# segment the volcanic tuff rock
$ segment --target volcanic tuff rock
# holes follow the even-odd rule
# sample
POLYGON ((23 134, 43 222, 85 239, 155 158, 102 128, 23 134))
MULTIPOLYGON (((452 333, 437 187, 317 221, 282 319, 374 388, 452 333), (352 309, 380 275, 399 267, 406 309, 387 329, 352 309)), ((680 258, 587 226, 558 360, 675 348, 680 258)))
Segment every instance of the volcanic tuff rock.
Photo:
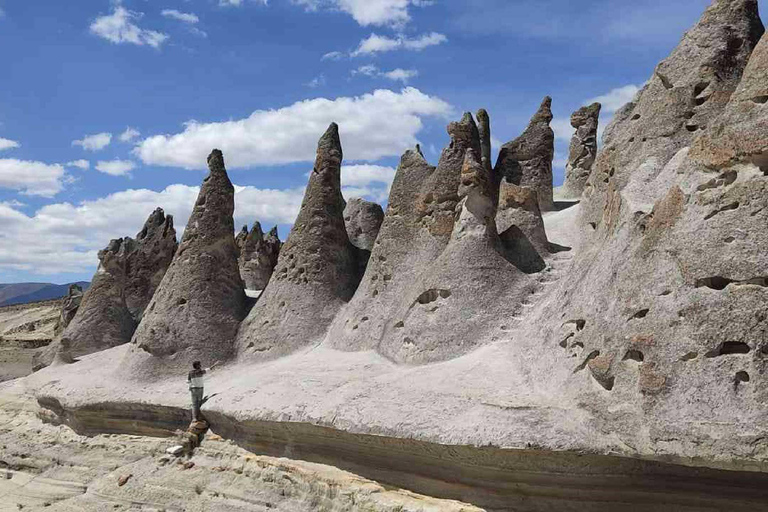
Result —
POLYGON ((764 34, 749 60, 740 83, 720 117, 714 122, 706 133, 695 140, 691 150, 691 159, 714 170, 741 161, 751 161, 760 168, 764 173, 768 172, 768 119, 766 102, 768 104, 768 37, 764 34))
POLYGON ((647 182, 654 180, 668 161, 681 149, 690 145, 694 138, 707 131, 728 102, 739 83, 748 60, 765 29, 759 17, 757 0, 716 0, 705 12, 697 24, 687 32, 669 57, 658 65, 652 77, 632 101, 618 111, 606 129, 603 137, 604 149, 598 156, 587 186, 583 208, 587 222, 599 224, 603 215, 603 208, 610 204, 610 187, 624 189, 633 173, 641 173, 647 182))
POLYGON ((242 232, 238 236, 235 243, 239 243, 239 261, 240 274, 247 290, 261 290, 265 289, 277 264, 279 254, 282 244, 279 238, 276 225, 266 236, 263 232, 259 222, 255 222, 250 232, 244 227, 242 232), (243 238, 243 233, 247 235, 243 238))
POLYGON ((140 368, 146 362, 143 369, 149 371, 155 364, 166 363, 176 366, 188 366, 193 360, 216 361, 232 356, 234 339, 239 324, 245 313, 245 296, 237 262, 237 250, 234 240, 234 188, 227 175, 221 150, 213 150, 208 159, 210 172, 204 181, 175 257, 155 294, 133 338, 131 356, 140 368))
POLYGON ((562 192, 568 197, 579 198, 585 187, 597 155, 598 143, 597 137, 599 118, 601 107, 601 103, 594 103, 579 109, 573 113, 570 120, 572 127, 576 129, 570 144, 569 157, 566 166, 566 176, 562 192))
POLYGON ((237 341, 239 357, 274 358, 319 342, 336 313, 354 295, 359 279, 355 250, 348 237, 344 221, 344 202, 341 192, 340 174, 343 154, 337 125, 333 122, 319 141, 316 160, 299 214, 279 255, 278 262, 269 285, 240 328, 237 341))
MULTIPOLYGON (((176 234, 173 224, 173 217, 165 215, 162 209, 158 208, 150 215, 143 228, 136 236, 135 240, 129 237, 112 240, 106 248, 99 252, 99 266, 76 314, 62 334, 62 338, 67 338, 71 343, 71 354, 76 357, 129 342, 146 308, 169 265, 177 248, 176 234)), ((52 352, 42 358, 48 362, 57 348, 52 346, 52 352)))
POLYGON ((82 288, 76 284, 71 284, 68 289, 68 293, 61 305, 60 315, 55 329, 57 333, 66 328, 71 322, 78 310, 84 296, 82 288))
POLYGON ((529 187, 538 193, 539 206, 542 211, 554 211, 552 163, 554 155, 554 133, 550 126, 553 116, 551 110, 552 99, 546 96, 539 109, 531 119, 529 125, 520 137, 503 145, 496 163, 495 172, 497 180, 505 179, 512 184, 529 187))
POLYGON ((358 274, 361 278, 364 273, 380 228, 384 218, 384 212, 379 204, 358 198, 353 198, 347 204, 344 211, 344 218, 347 232, 351 243, 357 249, 356 254, 358 265, 358 274))

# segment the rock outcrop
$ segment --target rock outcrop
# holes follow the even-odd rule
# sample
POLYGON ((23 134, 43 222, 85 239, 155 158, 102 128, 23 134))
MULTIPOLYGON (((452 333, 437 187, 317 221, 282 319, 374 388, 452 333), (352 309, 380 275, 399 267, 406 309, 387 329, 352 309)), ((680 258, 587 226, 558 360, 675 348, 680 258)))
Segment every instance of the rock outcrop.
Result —
POLYGON ((337 125, 333 123, 319 141, 316 160, 299 214, 288 238, 279 255, 278 262, 269 285, 240 328, 237 340, 239 357, 247 359, 267 359, 281 356, 320 341, 334 317, 355 292, 359 281, 355 247, 350 243, 344 221, 344 201, 342 197, 340 177, 343 154, 337 125))
POLYGON ((227 175, 221 150, 213 150, 208 159, 210 172, 204 181, 176 254, 153 298, 132 340, 134 347, 132 355, 140 367, 146 361, 145 371, 150 372, 155 365, 181 367, 187 367, 196 359, 211 362, 232 357, 234 340, 240 322, 245 314, 245 294, 237 263, 237 250, 234 239, 234 188, 227 175))
POLYGON ((361 278, 366 268, 379 231, 384 218, 384 212, 381 206, 377 203, 366 201, 360 198, 352 198, 347 204, 344 211, 344 217, 347 233, 352 244, 357 250, 358 273, 361 278))
POLYGON ((67 295, 64 299, 61 306, 59 318, 55 330, 57 334, 59 333, 69 325, 75 316, 81 304, 84 294, 82 288, 76 284, 70 284, 67 295))
MULTIPOLYGON (((150 215, 143 228, 134 239, 129 237, 112 240, 106 248, 99 252, 99 266, 76 314, 62 334, 62 339, 69 339, 71 356, 78 357, 129 342, 143 316, 146 307, 167 270, 176 250, 177 242, 172 216, 166 216, 162 209, 158 208, 150 215)), ((42 362, 49 363, 58 348, 55 344, 43 355, 42 362)))
POLYGON ((497 180, 505 179, 510 183, 520 186, 528 187, 536 191, 541 211, 554 211, 552 162, 554 155, 554 133, 550 126, 553 116, 551 110, 552 99, 546 96, 540 107, 531 119, 529 125, 520 137, 503 145, 496 163, 495 172, 497 180))
POLYGON ((598 142, 597 138, 599 118, 601 107, 601 103, 594 103, 579 109, 572 114, 570 121, 572 127, 576 129, 570 144, 568 161, 566 165, 566 176, 562 191, 565 197, 578 198, 583 193, 597 155, 598 147, 598 142))
POLYGON ((236 239, 239 244, 239 261, 240 274, 246 289, 251 290, 264 290, 272 275, 277 262, 282 244, 279 238, 276 226, 265 235, 259 222, 255 222, 249 233, 246 226, 236 239))

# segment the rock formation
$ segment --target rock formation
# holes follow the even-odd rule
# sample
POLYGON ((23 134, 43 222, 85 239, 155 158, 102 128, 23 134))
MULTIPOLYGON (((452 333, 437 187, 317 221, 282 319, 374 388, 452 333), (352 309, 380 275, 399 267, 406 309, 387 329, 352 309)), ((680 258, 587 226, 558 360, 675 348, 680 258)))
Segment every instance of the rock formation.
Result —
MULTIPOLYGON (((77 357, 129 342, 144 313, 146 307, 169 266, 177 247, 176 234, 173 224, 173 217, 165 215, 162 209, 158 208, 150 215, 143 228, 134 239, 129 237, 112 240, 106 248, 98 253, 99 266, 76 314, 62 334, 62 339, 69 339, 71 355, 77 357)), ((46 363, 50 361, 58 347, 53 345, 43 358, 46 363)))
POLYGON ((319 342, 336 313, 353 296, 359 281, 355 249, 348 237, 344 221, 344 201, 342 197, 340 177, 343 155, 337 125, 333 122, 319 141, 316 160, 299 214, 288 238, 280 252, 277 265, 269 285, 240 328, 237 344, 240 357, 261 359, 277 357, 319 342))
POLYGON ((239 233, 235 236, 235 244, 238 250, 238 251, 242 251, 243 246, 244 246, 249 233, 247 225, 244 225, 239 233))
POLYGON ((552 99, 546 96, 539 109, 531 119, 529 125, 520 137, 503 145, 496 163, 495 172, 497 180, 505 179, 512 184, 531 188, 537 192, 539 202, 539 206, 542 211, 554 211, 552 163, 554 155, 554 133, 550 126, 553 116, 551 110, 552 99))
POLYGON ((57 334, 67 327, 75 316, 81 304, 84 294, 82 288, 76 284, 70 284, 67 295, 62 303, 60 314, 55 330, 57 334))
POLYGON ((601 103, 594 103, 579 109, 572 114, 570 121, 572 127, 576 129, 570 144, 569 157, 566 166, 566 174, 565 181, 562 191, 565 196, 576 198, 580 197, 585 187, 597 155, 598 145, 597 137, 599 118, 601 107, 601 103))
POLYGON ((266 236, 263 232, 259 222, 255 222, 249 233, 246 227, 238 236, 235 242, 239 242, 239 261, 240 274, 247 290, 264 290, 272 275, 274 269, 277 264, 279 254, 282 244, 279 238, 276 225, 266 236), (246 236, 242 237, 244 232, 246 236))
POLYGON ((347 233, 352 244, 357 250, 357 258, 360 278, 364 273, 372 250, 382 223, 384 219, 384 212, 379 204, 367 201, 360 198, 352 198, 347 204, 344 211, 344 217, 347 233))
POLYGON ((208 158, 209 174, 205 179, 175 256, 131 341, 136 347, 152 357, 150 364, 164 363, 185 367, 197 359, 210 363, 230 357, 233 351, 233 343, 239 324, 245 313, 245 294, 237 263, 237 250, 234 239, 234 188, 227 175, 221 150, 214 150, 208 158))

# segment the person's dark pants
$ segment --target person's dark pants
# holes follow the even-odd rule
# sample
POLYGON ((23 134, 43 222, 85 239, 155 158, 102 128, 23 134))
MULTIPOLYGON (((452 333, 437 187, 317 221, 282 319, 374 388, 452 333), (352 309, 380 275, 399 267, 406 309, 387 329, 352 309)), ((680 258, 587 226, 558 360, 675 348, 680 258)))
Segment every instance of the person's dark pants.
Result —
POLYGON ((204 388, 190 388, 191 395, 192 401, 192 405, 193 421, 196 421, 202 419, 201 411, 200 409, 202 404, 204 388))

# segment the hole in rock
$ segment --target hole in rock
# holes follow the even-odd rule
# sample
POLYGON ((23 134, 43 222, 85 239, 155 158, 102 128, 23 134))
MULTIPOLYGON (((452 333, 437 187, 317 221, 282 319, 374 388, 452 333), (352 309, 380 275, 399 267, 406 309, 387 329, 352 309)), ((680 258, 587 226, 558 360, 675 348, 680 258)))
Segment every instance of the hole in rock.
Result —
POLYGON ((392 279, 392 275, 388 274, 386 274, 383 276, 383 280, 386 282, 391 280, 392 279))
POLYGON ((451 296, 450 290, 440 289, 431 289, 424 292, 417 298, 417 302, 423 305, 428 304, 437 300, 440 298, 447 298, 451 296))
POLYGON ((571 346, 571 348, 577 348, 577 347, 582 349, 584 348, 584 344, 581 342, 574 342, 571 346))
POLYGON ((602 387, 608 391, 612 391, 615 381, 615 377, 612 376, 600 379, 596 378, 593 374, 593 377, 602 387))
POLYGON ((403 321, 399 321, 393 326, 396 328, 402 328, 404 327, 404 323, 403 321))
POLYGON ((576 373, 584 369, 590 361, 596 358, 600 355, 600 351, 595 350, 590 353, 586 358, 574 371, 574 373, 576 373))
POLYGON ((206 196, 202 194, 197 202, 197 206, 204 206, 206 202, 206 196))
POLYGON ((594 230, 596 230, 597 224, 594 222, 589 222, 588 225, 594 230))
POLYGON ((573 324, 576 326, 576 330, 579 331, 583 330, 585 326, 586 322, 584 319, 573 319, 575 320, 570 320, 566 321, 563 325, 566 325, 573 324))
POLYGON ((708 101, 709 97, 710 96, 703 96, 695 99, 695 102, 696 106, 700 106, 704 104, 708 101))
POLYGON ((706 278, 698 279, 695 284, 696 288, 706 287, 715 290, 723 290, 730 284, 736 282, 732 280, 725 278, 721 276, 714 276, 706 278))
POLYGON ((623 358, 623 361, 632 360, 638 362, 644 362, 644 354, 638 350, 632 349, 628 350, 623 358))
POLYGON ((613 177, 615 173, 615 168, 611 168, 609 174, 610 177, 613 177))
POLYGON ((684 362, 696 359, 698 356, 698 352, 688 352, 679 359, 684 362))
POLYGON ((575 336, 575 333, 572 332, 562 340, 559 344, 562 348, 567 348, 567 344, 568 340, 574 336, 575 336))
POLYGON ((746 354, 750 352, 751 348, 748 344, 741 342, 728 341, 722 343, 716 348, 706 353, 704 357, 713 358, 727 355, 746 354))
POLYGON ((750 378, 749 374, 745 371, 740 371, 736 373, 735 378, 735 382, 736 384, 749 382, 750 378))
POLYGON ((689 111, 685 113, 684 116, 685 119, 690 119, 695 116, 695 112, 691 111, 689 111))
POLYGON ((179 306, 187 304, 187 299, 183 298, 180 298, 179 300, 178 298, 177 305, 179 305, 179 306))
POLYGON ((369 320, 369 317, 365 316, 363 318, 362 316, 361 323, 364 322, 365 322, 369 320))
POLYGON ((379 294, 378 290, 374 290, 372 293, 372 296, 375 297, 379 294))
POLYGON ((631 120, 637 120, 641 118, 641 114, 638 113, 638 114, 633 115, 631 118, 631 120))
POLYGON ((693 95, 694 97, 698 97, 710 84, 710 82, 708 81, 702 81, 697 84, 694 88, 693 95))
POLYGON ((708 220, 712 218, 722 212, 735 210, 739 208, 740 204, 739 202, 734 202, 729 204, 711 212, 706 216, 705 216, 704 220, 708 220))
POLYGON ((403 341, 404 345, 408 345, 415 346, 414 340, 413 339, 409 337, 405 337, 403 341))
POLYGON ((662 296, 667 296, 673 293, 672 292, 671 290, 665 290, 659 295, 662 296))
POLYGON ((698 130, 700 126, 691 124, 692 125, 687 125, 685 126, 688 132, 694 132, 698 130))
POLYGON ((642 142, 646 142, 647 140, 648 139, 644 137, 642 140, 642 142))
POLYGON ((753 96, 752 101, 755 103, 760 104, 764 104, 768 102, 768 95, 762 95, 754 97, 753 96))
POLYGON ((638 311, 628 320, 636 319, 640 319, 645 318, 650 310, 648 309, 643 309, 638 311))
POLYGON ((628 141, 630 143, 634 142, 635 141, 635 137, 631 137, 628 141))

